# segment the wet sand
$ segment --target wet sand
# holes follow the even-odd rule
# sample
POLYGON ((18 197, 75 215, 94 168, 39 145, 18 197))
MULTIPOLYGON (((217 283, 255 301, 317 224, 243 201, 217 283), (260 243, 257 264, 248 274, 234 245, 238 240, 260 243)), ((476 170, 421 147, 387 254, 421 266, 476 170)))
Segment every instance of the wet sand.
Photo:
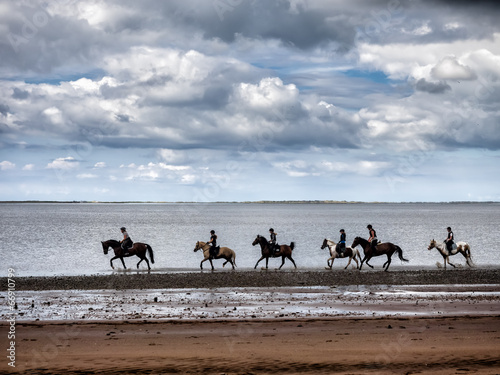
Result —
MULTIPOLYGON (((224 271, 197 273, 118 273, 106 276, 38 277, 16 278, 16 368, 9 367, 5 355, 0 365, 0 374, 169 374, 173 373, 238 374, 500 374, 500 270, 492 269, 452 270, 368 271, 224 271)), ((9 312, 2 301, 0 328, 3 338, 7 337, 9 312)), ((0 297, 6 302, 6 292, 1 292, 0 297)))
POLYGON ((220 374, 378 374, 500 374, 500 321, 497 317, 420 318, 305 320, 244 322, 231 322, 223 321, 174 323, 170 322, 126 323, 60 323, 56 324, 36 323, 23 323, 18 326, 17 371, 23 374, 160 374, 187 373, 220 374))

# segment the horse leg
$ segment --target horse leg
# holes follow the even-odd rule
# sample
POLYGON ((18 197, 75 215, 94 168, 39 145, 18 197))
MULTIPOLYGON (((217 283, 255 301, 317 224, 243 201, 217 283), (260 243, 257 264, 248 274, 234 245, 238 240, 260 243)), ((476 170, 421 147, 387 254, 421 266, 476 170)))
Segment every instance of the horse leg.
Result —
POLYGON ((139 264, 144 260, 145 260, 148 267, 148 270, 152 270, 151 269, 149 261, 145 255, 137 264, 137 268, 139 268, 139 264))
POLYGON ((349 259, 348 263, 344 269, 347 269, 351 262, 352 258, 352 255, 349 259))
POLYGON ((214 268, 213 263, 211 258, 209 258, 210 263, 212 268, 212 271, 214 271, 214 268))
POLYGON ((362 266, 365 261, 367 257, 366 254, 361 261, 361 263, 359 269, 360 271, 362 268, 362 266))
MULTIPOLYGON (((293 264, 295 268, 296 270, 297 268, 297 267, 294 260, 293 259, 291 255, 292 254, 288 255, 287 256, 287 257, 293 264)), ((333 266, 333 262, 332 260, 332 264, 333 266)))
POLYGON ((282 259, 282 263, 279 268, 280 269, 281 269, 285 262, 285 257, 283 254, 282 259))
POLYGON ((373 257, 371 256, 367 256, 365 257, 366 261, 366 263, 365 261, 366 265, 367 265, 373 269, 374 267, 367 262, 373 257))
POLYGON ((124 269, 127 269, 124 261, 123 257, 120 257, 121 260, 123 265, 124 269))
POLYGON ((388 264, 387 265, 384 270, 385 271, 387 272, 388 269, 392 259, 390 255, 389 254, 387 255, 388 259, 387 261, 384 265, 385 267, 385 264, 388 264))
POLYGON ((110 259, 110 264, 112 269, 115 269, 113 265, 113 260, 120 258, 117 256, 114 257, 110 259))
POLYGON ((255 269, 256 269, 260 261, 264 259, 264 256, 261 256, 261 257, 257 262, 254 268, 255 269))
POLYGON ((200 269, 203 270, 203 268, 202 264, 210 258, 208 257, 207 257, 203 259, 200 264, 200 269))
POLYGON ((449 265, 450 265, 455 268, 457 267, 449 261, 449 256, 447 256, 446 259, 449 265))
POLYGON ((353 254, 354 261, 356 262, 356 269, 359 269, 359 264, 357 259, 356 254, 353 254))
POLYGON ((329 266, 324 268, 326 269, 332 269, 334 257, 330 257, 327 261, 327 264, 329 266), (331 260, 331 264, 330 262, 331 260))

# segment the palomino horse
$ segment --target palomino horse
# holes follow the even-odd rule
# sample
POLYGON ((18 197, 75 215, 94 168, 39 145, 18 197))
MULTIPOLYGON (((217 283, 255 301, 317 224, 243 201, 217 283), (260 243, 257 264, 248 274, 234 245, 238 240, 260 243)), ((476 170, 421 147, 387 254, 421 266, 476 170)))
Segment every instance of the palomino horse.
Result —
MULTIPOLYGON (((223 264, 223 268, 228 262, 230 262, 234 271, 236 265, 235 260, 235 252, 231 249, 227 247, 220 247, 218 254, 213 259, 220 259, 222 258, 226 260, 223 264)), ((194 249, 194 253, 201 249, 203 251, 204 259, 200 262, 200 267, 203 271, 203 265, 202 267, 203 262, 208 261, 209 259, 213 272, 214 268, 210 254, 211 245, 202 241, 198 241, 194 249)))
POLYGON ((450 264, 450 265, 454 267, 456 266, 449 261, 449 256, 454 255, 460 253, 465 257, 467 265, 470 267, 473 265, 471 257, 470 248, 469 244, 465 242, 459 242, 455 243, 451 252, 449 252, 445 243, 438 243, 433 239, 427 249, 430 250, 435 247, 440 253, 443 257, 444 261, 444 269, 446 269, 446 263, 450 264))
POLYGON ((397 252, 400 260, 407 262, 409 261, 403 257, 402 249, 400 247, 389 242, 377 244, 376 247, 375 252, 372 251, 371 245, 367 240, 360 237, 356 237, 352 243, 351 248, 361 245, 364 251, 364 257, 362 261, 359 269, 361 270, 363 264, 366 260, 366 263, 369 267, 374 268, 368 262, 373 256, 387 255, 387 261, 383 264, 384 271, 387 271, 389 266, 391 263, 391 258, 394 252, 397 252))
POLYGON ((270 247, 268 242, 266 238, 257 234, 257 238, 253 241, 252 245, 260 244, 261 248, 261 252, 262 256, 257 262, 254 268, 255 270, 259 262, 265 258, 266 260, 266 265, 265 269, 268 269, 268 261, 270 257, 282 257, 282 263, 279 268, 280 270, 285 262, 285 258, 290 259, 296 269, 297 267, 292 257, 292 252, 295 246, 295 242, 291 242, 289 246, 287 245, 280 245, 280 249, 279 252, 272 255, 270 247))
POLYGON ((144 260, 147 262, 148 270, 152 270, 151 269, 148 259, 146 257, 146 251, 148 251, 151 261, 154 265, 154 260, 153 251, 150 245, 142 243, 135 242, 132 247, 127 250, 125 256, 125 251, 121 247, 121 242, 114 240, 110 240, 106 241, 101 241, 103 249, 104 254, 108 254, 109 246, 114 250, 115 255, 110 261, 110 265, 114 270, 113 260, 120 258, 122 262, 124 268, 126 269, 125 263, 123 258, 136 255, 141 259, 137 264, 137 268, 139 268, 139 264, 144 260))
POLYGON ((337 244, 333 241, 325 238, 321 247, 321 250, 328 246, 330 253, 331 257, 327 261, 328 267, 325 267, 325 269, 332 269, 333 263, 336 258, 344 258, 349 257, 349 261, 344 269, 347 269, 350 264, 352 259, 354 259, 356 263, 356 268, 359 269, 358 258, 361 262, 361 258, 358 250, 350 247, 346 247, 342 255, 339 254, 336 250, 336 246, 337 244))

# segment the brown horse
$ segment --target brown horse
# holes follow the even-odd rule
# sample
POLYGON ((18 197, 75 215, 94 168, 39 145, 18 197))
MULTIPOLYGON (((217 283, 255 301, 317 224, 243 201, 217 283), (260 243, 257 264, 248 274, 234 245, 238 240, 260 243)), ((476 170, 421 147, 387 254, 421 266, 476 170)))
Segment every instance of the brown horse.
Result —
MULTIPOLYGON (((228 262, 232 265, 233 271, 236 265, 235 260, 235 252, 231 249, 227 247, 220 247, 217 255, 213 259, 223 259, 227 260, 223 264, 223 268, 228 262)), ((204 259, 200 262, 200 267, 203 271, 203 265, 202 267, 203 262, 209 260, 213 271, 214 267, 212 261, 212 257, 210 255, 210 251, 211 245, 202 241, 198 241, 194 249, 194 253, 201 249, 203 251, 204 259)))
POLYGON ((366 263, 369 267, 374 268, 368 262, 373 256, 387 255, 387 261, 383 264, 384 271, 387 271, 389 266, 391 263, 391 258, 394 252, 397 252, 400 260, 407 262, 409 261, 403 257, 402 249, 400 247, 389 242, 377 244, 376 247, 375 252, 372 251, 371 245, 367 240, 360 237, 356 237, 352 243, 351 248, 361 245, 364 251, 364 257, 361 262, 360 269, 361 270, 363 264, 366 260, 366 263))
POLYGON ((125 256, 125 251, 123 250, 119 241, 114 240, 110 240, 106 241, 101 241, 104 254, 108 254, 109 246, 114 250, 115 255, 110 261, 110 265, 114 270, 113 261, 114 260, 119 258, 122 262, 124 268, 126 269, 125 263, 123 258, 136 255, 141 259, 137 264, 137 268, 139 268, 139 264, 144 260, 147 262, 148 270, 152 270, 151 269, 148 259, 146 257, 146 251, 148 251, 151 261, 154 265, 154 260, 153 251, 150 245, 142 243, 135 242, 132 247, 127 250, 125 256))
POLYGON ((262 256, 257 262, 254 268, 255 270, 259 262, 265 258, 266 260, 266 265, 265 269, 268 269, 268 261, 270 257, 282 257, 282 263, 279 269, 281 269, 285 262, 285 258, 290 259, 296 269, 297 267, 292 257, 292 252, 295 247, 295 243, 291 242, 289 246, 287 245, 280 245, 280 249, 278 253, 272 255, 270 247, 268 242, 266 238, 257 234, 257 238, 253 241, 252 245, 260 244, 261 248, 261 252, 262 256))

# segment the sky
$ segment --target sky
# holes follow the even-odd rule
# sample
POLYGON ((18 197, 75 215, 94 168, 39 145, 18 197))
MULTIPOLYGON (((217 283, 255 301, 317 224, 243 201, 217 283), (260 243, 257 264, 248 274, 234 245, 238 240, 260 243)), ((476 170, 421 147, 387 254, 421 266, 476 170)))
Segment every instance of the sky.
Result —
POLYGON ((421 201, 500 201, 500 6, 495 1, 409 0, 225 0, 111 1, 89 0, 20 1, 0 0, 0 200, 113 201, 184 201, 195 202, 272 200, 421 201))

